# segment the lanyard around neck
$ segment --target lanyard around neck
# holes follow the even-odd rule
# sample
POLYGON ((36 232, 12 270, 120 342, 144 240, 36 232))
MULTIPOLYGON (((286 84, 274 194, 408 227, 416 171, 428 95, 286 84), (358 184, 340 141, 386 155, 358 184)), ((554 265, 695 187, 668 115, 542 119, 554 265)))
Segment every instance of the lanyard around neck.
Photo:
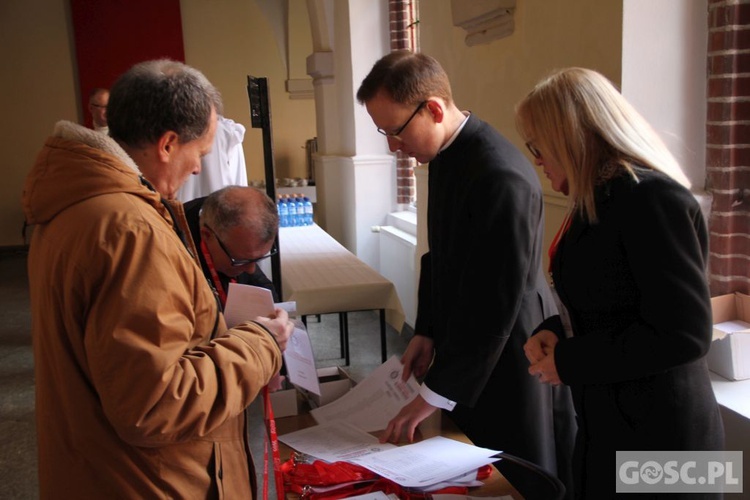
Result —
POLYGON ((553 265, 553 261, 557 252, 560 241, 565 234, 569 228, 572 219, 569 211, 565 217, 561 225, 551 243, 548 253, 549 260, 548 265, 548 270, 551 274, 553 265))
MULTIPOLYGON (((223 309, 226 307, 227 295, 222 284, 205 241, 201 238, 201 251, 203 255, 210 273, 212 281, 217 292, 223 309)), ((230 278, 230 282, 236 283, 236 279, 230 278)))

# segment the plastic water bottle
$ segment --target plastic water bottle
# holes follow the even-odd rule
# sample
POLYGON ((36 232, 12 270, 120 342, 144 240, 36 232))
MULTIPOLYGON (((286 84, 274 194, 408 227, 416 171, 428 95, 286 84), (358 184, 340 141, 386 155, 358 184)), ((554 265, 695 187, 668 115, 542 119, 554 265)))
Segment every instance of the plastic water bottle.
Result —
POLYGON ((285 201, 287 201, 289 222, 288 226, 291 227, 298 226, 297 206, 294 198, 290 197, 285 201))
POLYGON ((295 199, 297 212, 298 226, 303 226, 307 225, 306 220, 305 210, 303 198, 301 194, 297 194, 295 199))
POLYGON ((278 206, 279 218, 279 223, 281 227, 289 227, 288 206, 286 200, 283 196, 279 196, 278 206))
POLYGON ((313 225, 314 220, 313 207, 312 203, 309 198, 305 196, 303 199, 305 218, 305 225, 313 225))

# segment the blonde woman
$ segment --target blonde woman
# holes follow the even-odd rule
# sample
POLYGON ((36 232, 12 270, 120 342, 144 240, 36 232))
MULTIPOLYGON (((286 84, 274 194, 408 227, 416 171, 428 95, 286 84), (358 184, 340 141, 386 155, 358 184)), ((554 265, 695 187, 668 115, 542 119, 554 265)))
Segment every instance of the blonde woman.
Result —
POLYGON ((516 108, 516 125, 537 165, 543 169, 553 189, 569 196, 569 213, 550 249, 550 272, 562 305, 561 315, 542 322, 524 348, 531 365, 528 371, 545 383, 571 386, 579 424, 574 460, 576 498, 604 499, 615 496, 615 452, 619 450, 723 450, 723 428, 705 362, 712 331, 710 297, 705 275, 707 231, 700 207, 688 189, 688 180, 655 132, 607 79, 593 70, 569 67, 542 80, 516 108))

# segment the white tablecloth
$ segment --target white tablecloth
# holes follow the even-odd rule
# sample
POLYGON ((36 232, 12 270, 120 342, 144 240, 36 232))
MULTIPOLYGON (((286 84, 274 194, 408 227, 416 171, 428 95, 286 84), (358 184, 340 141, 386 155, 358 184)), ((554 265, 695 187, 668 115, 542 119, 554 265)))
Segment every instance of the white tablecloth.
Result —
POLYGON ((318 226, 309 226, 280 228, 279 239, 283 301, 295 301, 299 315, 308 315, 382 309, 386 311, 386 320, 397 332, 401 332, 404 322, 404 312, 394 285, 376 271, 360 260, 318 226))

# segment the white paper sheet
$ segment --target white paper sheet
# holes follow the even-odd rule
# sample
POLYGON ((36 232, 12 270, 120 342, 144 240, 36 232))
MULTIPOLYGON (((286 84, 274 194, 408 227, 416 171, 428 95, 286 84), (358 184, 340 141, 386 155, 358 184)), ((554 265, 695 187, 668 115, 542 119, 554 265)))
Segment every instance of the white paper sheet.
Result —
POLYGON ((398 357, 393 356, 370 374, 367 378, 357 384, 346 394, 334 401, 324 406, 312 410, 311 414, 319 424, 343 420, 355 426, 368 432, 372 432, 385 429, 388 423, 399 411, 406 404, 416 397, 419 392, 419 384, 412 375, 405 383, 401 379, 403 367, 398 357))
POLYGON ((402 486, 424 488, 434 484, 447 481, 457 476, 499 460, 491 457, 500 452, 478 447, 440 436, 437 436, 417 443, 355 457, 349 460, 393 481, 402 486))
POLYGON ((488 497, 479 497, 467 495, 451 494, 433 494, 431 496, 432 500, 515 500, 512 496, 508 495, 488 497))
POLYGON ((228 289, 227 296, 227 300, 224 311, 225 319, 229 328, 231 328, 242 322, 252 320, 258 316, 270 316, 274 314, 274 307, 273 296, 270 290, 263 288, 250 285, 246 285, 235 283, 230 283, 228 289))
POLYGON ((315 394, 320 395, 321 391, 315 363, 315 360, 309 335, 301 321, 295 319, 295 328, 283 354, 287 371, 287 376, 290 382, 315 394))
POLYGON ((340 420, 311 427, 280 436, 278 439, 299 452, 331 462, 346 461, 360 465, 403 486, 425 488, 437 483, 445 482, 472 470, 476 471, 481 466, 495 462, 498 458, 492 458, 498 451, 478 447, 450 439, 438 436, 411 445, 397 446, 387 443, 380 444, 376 437, 344 421, 340 420))
POLYGON ((350 500, 398 500, 398 496, 394 494, 386 494, 382 492, 374 492, 371 493, 349 497, 346 497, 350 500))
POLYGON ((283 442, 296 451, 330 462, 343 461, 351 461, 353 457, 379 452, 385 449, 395 448, 395 445, 388 443, 380 444, 376 437, 346 422, 339 421, 314 426, 279 436, 279 440, 283 442))
POLYGON ((731 320, 725 322, 719 323, 714 325, 714 328, 727 333, 734 333, 742 331, 746 331, 750 330, 750 323, 740 320, 731 320))
MULTIPOLYGON (((228 327, 232 327, 245 321, 252 320, 258 316, 270 316, 274 314, 276 307, 283 308, 292 314, 296 307, 295 302, 287 302, 274 305, 272 293, 267 289, 250 285, 230 283, 228 290, 227 301, 224 314, 228 327)), ((295 328, 283 354, 289 381, 316 394, 320 395, 320 389, 311 342, 304 325, 301 321, 295 320, 295 328)))

